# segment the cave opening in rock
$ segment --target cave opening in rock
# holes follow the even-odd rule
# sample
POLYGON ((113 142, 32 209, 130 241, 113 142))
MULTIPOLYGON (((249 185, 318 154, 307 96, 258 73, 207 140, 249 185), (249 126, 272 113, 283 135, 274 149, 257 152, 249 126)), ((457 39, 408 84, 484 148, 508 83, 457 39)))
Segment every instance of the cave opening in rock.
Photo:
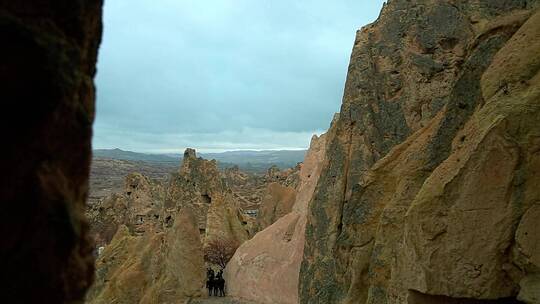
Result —
POLYGON ((204 195, 201 195, 203 201, 206 205, 210 205, 212 202, 212 201, 211 197, 207 194, 202 194, 204 195))

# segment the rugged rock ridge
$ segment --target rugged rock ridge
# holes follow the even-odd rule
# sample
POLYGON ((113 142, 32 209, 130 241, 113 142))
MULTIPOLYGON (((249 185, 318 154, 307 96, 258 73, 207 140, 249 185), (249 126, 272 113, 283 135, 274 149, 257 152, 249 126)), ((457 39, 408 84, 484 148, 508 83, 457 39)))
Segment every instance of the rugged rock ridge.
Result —
POLYGON ((123 303, 127 304, 136 303, 183 303, 187 298, 203 296, 204 264, 202 257, 202 246, 195 218, 189 208, 183 208, 177 211, 173 226, 161 232, 146 233, 141 236, 134 236, 125 225, 121 225, 113 239, 100 256, 96 263, 97 273, 95 282, 87 296, 87 303, 123 303))
POLYGON ((232 166, 234 167, 223 169, 222 175, 232 191, 235 199, 243 210, 258 210, 259 206, 261 203, 266 183, 264 177, 256 174, 249 174, 240 170, 239 166, 232 166))
POLYGON ((394 0, 385 5, 377 22, 359 31, 352 54, 342 108, 336 123, 336 131, 328 136, 327 163, 324 167, 309 208, 305 248, 300 277, 300 303, 476 303, 499 303, 512 303, 517 298, 528 303, 538 303, 539 280, 535 249, 539 235, 529 223, 537 214, 539 198, 539 171, 538 154, 540 90, 539 75, 538 1, 408 1, 394 0))
MULTIPOLYGON (((319 138, 313 137, 311 144, 304 161, 300 168, 298 176, 298 192, 292 211, 281 218, 264 230, 256 234, 253 238, 242 245, 237 251, 229 263, 225 272, 229 294, 235 297, 259 303, 298 303, 298 279, 300 266, 303 255, 305 228, 307 213, 307 206, 317 182, 324 159, 326 143, 325 139, 327 135, 323 135, 319 138)), ((280 187, 286 187, 274 182, 280 187)))
POLYGON ((200 231, 204 238, 223 238, 235 241, 240 244, 249 238, 249 228, 242 212, 235 200, 231 190, 219 171, 215 160, 210 161, 197 157, 194 149, 186 149, 179 173, 172 176, 168 186, 165 201, 165 212, 169 217, 179 205, 191 207, 195 213, 200 231))
POLYGON ((265 188, 262 194, 262 201, 258 208, 258 212, 255 224, 255 232, 261 231, 275 222, 280 218, 291 212, 295 203, 297 190, 299 186, 302 163, 298 163, 294 168, 289 168, 281 171, 276 165, 269 168, 263 178, 265 188))
POLYGON ((242 244, 249 236, 243 216, 232 197, 232 193, 220 175, 215 161, 208 161, 197 157, 194 150, 187 148, 182 164, 178 173, 171 175, 169 182, 163 185, 137 173, 127 176, 123 193, 114 195, 100 203, 93 205, 89 213, 94 225, 95 238, 104 248, 96 263, 97 271, 96 281, 88 296, 87 303, 181 303, 188 298, 202 296, 205 276, 202 248, 205 240, 216 238, 225 239, 242 244))
POLYGON ((164 192, 162 184, 151 180, 147 177, 139 173, 130 173, 125 179, 123 192, 119 193, 114 193, 107 197, 102 202, 97 202, 88 206, 86 214, 90 221, 91 233, 97 249, 110 243, 119 226, 126 225, 130 231, 139 235, 148 230, 161 230, 162 224, 164 192))
POLYGON ((256 231, 261 231, 282 217, 291 212, 295 203, 296 195, 296 189, 288 187, 276 182, 272 182, 267 187, 257 216, 256 227, 256 231))

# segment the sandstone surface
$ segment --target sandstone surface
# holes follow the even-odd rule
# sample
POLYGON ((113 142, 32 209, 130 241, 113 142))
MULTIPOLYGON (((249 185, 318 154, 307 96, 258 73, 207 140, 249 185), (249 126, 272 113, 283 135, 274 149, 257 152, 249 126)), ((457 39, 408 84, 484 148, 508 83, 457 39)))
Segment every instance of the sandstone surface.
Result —
POLYGON ((220 238, 230 240, 240 244, 249 238, 249 228, 242 212, 229 187, 219 171, 215 160, 210 161, 197 157, 194 149, 187 149, 179 173, 172 176, 168 186, 165 201, 165 213, 173 212, 178 205, 189 206, 194 210, 203 239, 220 238))
POLYGON ((204 292, 205 270, 202 249, 205 241, 213 238, 226 239, 241 245, 249 236, 243 216, 235 201, 230 190, 218 171, 215 161, 208 161, 197 157, 194 150, 187 148, 179 172, 172 175, 167 183, 156 182, 139 173, 132 173, 126 177, 124 191, 119 194, 115 194, 99 203, 92 205, 88 213, 93 225, 93 234, 97 244, 104 248, 96 263, 97 272, 96 281, 90 291, 87 299, 87 303, 181 303, 190 298, 203 296, 204 292))
MULTIPOLYGON (((290 195, 296 199, 292 212, 280 218, 266 229, 256 234, 254 238, 244 243, 237 251, 228 265, 225 273, 229 294, 234 297, 240 298, 258 303, 298 303, 298 278, 301 260, 303 256, 304 236, 307 213, 307 205, 311 197, 320 173, 325 155, 325 134, 319 138, 314 137, 298 175, 299 176, 298 195, 290 195)), ((273 184, 286 189, 292 189, 275 183, 273 184)))
POLYGON ((135 234, 141 235, 148 230, 160 230, 162 225, 163 207, 164 195, 163 184, 151 180, 147 177, 139 173, 130 173, 125 177, 124 184, 124 190, 120 193, 114 193, 105 198, 101 201, 94 203, 88 206, 86 214, 90 222, 91 228, 91 232, 96 248, 107 245, 112 239, 117 229, 121 225, 125 225, 135 234))
POLYGON ((262 200, 257 217, 257 231, 261 231, 282 217, 291 212, 296 198, 296 189, 282 185, 272 181, 267 187, 262 200))
POLYGON ((327 160, 309 206, 305 248, 300 277, 300 303, 516 303, 517 299, 529 303, 538 303, 538 267, 535 261, 535 249, 540 237, 529 224, 533 218, 538 222, 536 210, 540 194, 538 153, 540 93, 539 73, 540 61, 538 1, 411 1, 393 0, 385 5, 378 20, 358 32, 351 59, 342 108, 336 123, 336 131, 328 136, 327 160))
POLYGON ((0 198, 5 216, 0 225, 3 236, 0 247, 2 303, 73 303, 81 301, 93 278, 92 246, 88 234, 88 225, 84 217, 84 209, 88 188, 88 177, 91 155, 91 142, 95 95, 94 79, 98 48, 101 38, 101 0, 87 0, 75 1, 60 0, 56 1, 0 1, 0 35, 2 39, 0 50, 0 72, 2 111, 1 127, 4 132, 0 166, 3 176, 0 186, 0 198))
POLYGON ((202 246, 197 225, 194 216, 189 208, 182 208, 176 215, 174 226, 164 232, 148 233, 142 236, 133 236, 125 225, 120 226, 110 245, 106 247, 96 264, 97 272, 96 282, 89 293, 87 303, 124 303, 128 304, 137 303, 183 303, 191 297, 201 297, 204 293, 204 263, 202 257, 202 246))

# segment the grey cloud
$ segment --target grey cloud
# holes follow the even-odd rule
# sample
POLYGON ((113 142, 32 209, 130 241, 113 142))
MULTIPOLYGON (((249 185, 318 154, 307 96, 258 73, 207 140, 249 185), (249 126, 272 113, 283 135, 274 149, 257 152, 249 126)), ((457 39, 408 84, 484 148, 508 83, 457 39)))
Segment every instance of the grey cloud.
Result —
POLYGON ((192 136, 190 145, 217 146, 228 133, 227 145, 233 147, 264 146, 253 133, 246 137, 245 130, 257 130, 262 133, 273 134, 284 142, 273 141, 269 146, 305 147, 312 133, 326 128, 334 112, 339 111, 349 57, 356 29, 374 20, 384 1, 333 1, 235 0, 193 1, 165 0, 106 0, 104 40, 100 52, 97 80, 97 117, 95 128, 94 146, 106 148, 117 147, 141 150, 153 145, 155 149, 165 149, 181 145, 175 141, 192 136))

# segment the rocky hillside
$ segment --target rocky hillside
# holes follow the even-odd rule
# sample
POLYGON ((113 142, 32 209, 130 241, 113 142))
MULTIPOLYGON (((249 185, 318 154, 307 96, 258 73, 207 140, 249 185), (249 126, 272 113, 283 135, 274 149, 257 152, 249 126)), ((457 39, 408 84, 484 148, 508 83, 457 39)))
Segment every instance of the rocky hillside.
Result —
POLYGON ((540 74, 540 15, 537 1, 470 1, 392 0, 385 5, 378 20, 358 32, 352 53, 341 112, 336 122, 336 130, 328 136, 327 158, 309 207, 304 256, 300 274, 300 303, 514 303, 518 299, 527 303, 540 303, 540 260, 538 224, 540 203, 540 74))
POLYGON ((158 298, 160 303, 174 299, 185 299, 201 296, 204 269, 202 261, 202 246, 212 239, 226 240, 241 245, 258 231, 263 223, 267 226, 292 210, 292 205, 300 178, 300 165, 283 171, 273 165, 264 175, 247 174, 235 167, 219 172, 216 160, 209 161, 198 157, 194 149, 186 149, 178 170, 164 178, 157 164, 138 161, 103 159, 94 162, 94 168, 102 167, 104 175, 93 176, 92 181, 101 181, 101 185, 113 184, 121 175, 134 169, 143 168, 154 174, 152 178, 137 172, 132 172, 125 176, 121 189, 93 202, 88 206, 87 215, 91 223, 91 234, 96 245, 97 267, 96 281, 88 296, 88 303, 108 303, 117 299, 123 303, 144 303, 158 298), (284 188, 287 195, 279 195, 284 188), (260 208, 264 211, 257 215, 260 208), (252 215, 248 211, 256 211, 252 215))
MULTIPOLYGON (((318 180, 325 156, 327 135, 323 135, 318 139, 315 135, 298 174, 298 186, 287 201, 292 200, 293 206, 290 206, 288 211, 279 218, 266 224, 273 224, 255 235, 253 239, 246 242, 238 249, 228 265, 225 273, 230 295, 257 303, 298 303, 298 283, 300 266, 303 256, 305 229, 307 217, 307 207, 318 180)), ((271 201, 276 195, 274 188, 280 190, 294 188, 273 182, 269 187, 268 206, 263 205, 263 210, 271 210, 270 205, 275 209, 267 215, 273 215, 273 219, 279 216, 275 207, 282 205, 280 200, 271 201)), ((261 220, 269 221, 268 216, 263 216, 261 220)))
POLYGON ((235 241, 239 245, 249 238, 249 231, 245 217, 234 198, 231 190, 225 181, 218 170, 216 161, 209 161, 201 158, 197 158, 195 150, 191 149, 187 149, 184 156, 182 165, 178 174, 172 175, 167 188, 164 206, 165 210, 174 210, 175 206, 179 203, 186 205, 192 206, 203 238, 222 238, 235 241))
POLYGON ((3 176, 0 186, 0 199, 5 217, 0 224, 0 231, 4 232, 0 246, 2 303, 80 303, 93 280, 92 245, 88 237, 89 228, 84 216, 85 201, 87 196, 91 156, 92 127, 95 111, 95 88, 93 80, 102 30, 102 0, 71 1, 59 0, 55 1, 0 1, 0 35, 2 39, 0 50, 0 98, 3 108, 0 124, 4 131, 0 165, 3 176))
POLYGON ((163 183, 136 173, 129 176, 121 193, 93 205, 89 213, 94 225, 96 240, 107 245, 97 261, 97 281, 89 296, 90 303, 167 303, 201 295, 203 268, 201 246, 208 238, 227 238, 242 244, 225 270, 229 292, 235 297, 258 303, 427 304, 540 303, 540 123, 540 0, 440 0, 393 0, 386 3, 377 21, 358 31, 352 52, 341 112, 334 119, 327 134, 314 138, 303 164, 289 170, 269 169, 264 176, 253 177, 233 167, 220 173, 216 162, 198 158, 193 150, 187 149, 180 170, 163 183), (244 214, 245 210, 261 210, 256 221, 244 214))
POLYGON ((160 163, 141 161, 132 161, 119 159, 101 158, 94 155, 91 167, 90 176, 88 204, 92 205, 109 196, 114 193, 121 193, 123 190, 126 176, 132 173, 139 173, 153 180, 158 181, 165 182, 171 173, 177 171, 179 167, 179 162, 173 163, 160 163))
POLYGON ((187 149, 178 172, 171 175, 166 183, 154 181, 139 173, 132 173, 126 177, 123 191, 112 195, 90 206, 87 215, 91 222, 92 234, 98 247, 96 267, 96 281, 89 293, 87 303, 170 303, 193 297, 201 297, 204 284, 204 268, 202 247, 207 240, 217 238, 240 244, 249 238, 250 228, 225 181, 218 170, 216 162, 198 158, 194 150, 187 149))

